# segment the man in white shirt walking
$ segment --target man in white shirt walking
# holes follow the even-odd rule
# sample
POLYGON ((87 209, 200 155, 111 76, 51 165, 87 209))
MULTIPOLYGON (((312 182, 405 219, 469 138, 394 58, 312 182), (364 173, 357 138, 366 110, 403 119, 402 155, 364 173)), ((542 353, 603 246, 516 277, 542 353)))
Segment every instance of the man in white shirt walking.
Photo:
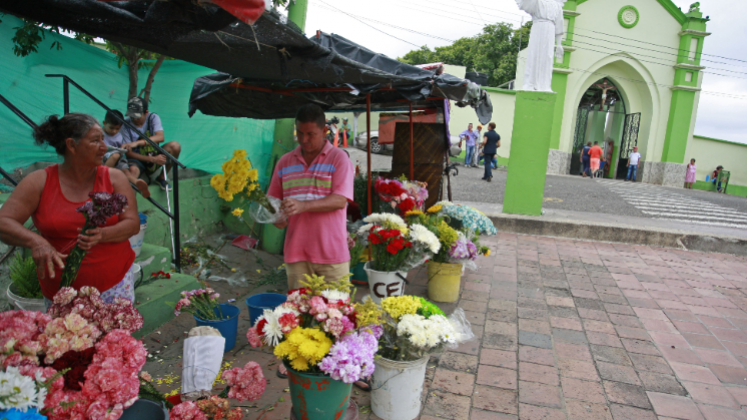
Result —
POLYGON ((634 145, 632 154, 630 153, 627 165, 628 170, 627 173, 626 181, 630 180, 635 183, 637 174, 637 169, 641 156, 638 152, 638 147, 634 145))

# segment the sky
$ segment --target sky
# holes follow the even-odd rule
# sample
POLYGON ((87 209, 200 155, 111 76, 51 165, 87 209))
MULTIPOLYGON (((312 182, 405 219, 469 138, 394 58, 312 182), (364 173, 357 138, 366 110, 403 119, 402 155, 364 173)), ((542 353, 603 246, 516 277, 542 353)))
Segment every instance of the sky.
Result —
MULTIPOLYGON (((458 2, 443 0, 309 0, 306 31, 310 37, 318 29, 343 36, 372 50, 396 58, 425 44, 431 48, 448 45, 459 38, 479 34, 484 25, 503 21, 517 26, 530 19, 529 15, 518 9, 515 0, 462 0, 458 2)), ((743 22, 747 9, 747 2, 740 0, 701 0, 700 10, 711 18, 707 30, 712 33, 705 41, 703 58, 720 62, 716 63, 703 61, 702 65, 709 67, 706 71, 718 72, 730 77, 704 74, 695 134, 714 138, 747 143, 747 44, 747 27, 743 22)), ((673 0, 682 10, 687 10, 694 0, 673 0)))

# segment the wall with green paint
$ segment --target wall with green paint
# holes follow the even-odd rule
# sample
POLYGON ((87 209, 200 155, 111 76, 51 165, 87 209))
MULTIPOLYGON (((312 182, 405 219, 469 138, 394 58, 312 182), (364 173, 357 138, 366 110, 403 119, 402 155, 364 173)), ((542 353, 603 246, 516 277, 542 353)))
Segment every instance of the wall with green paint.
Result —
POLYGON ((687 147, 687 140, 689 137, 695 102, 695 91, 677 90, 673 92, 671 101, 669 118, 667 126, 667 133, 663 147, 661 161, 665 162, 680 163, 685 163, 685 154, 687 147))
MULTIPOLYGON (((727 194, 742 197, 747 197, 747 186, 732 184, 731 180, 727 188, 727 194)), ((699 180, 693 185, 693 189, 708 191, 716 191, 716 186, 712 183, 699 180)))
POLYGON ((747 153, 747 144, 727 141, 700 136, 693 136, 685 159, 688 164, 691 158, 696 159, 697 171, 697 180, 701 181, 705 181, 705 177, 711 173, 718 165, 722 165, 725 169, 730 171, 731 176, 730 181, 730 185, 747 185, 747 153))
POLYGON ((512 142, 504 197, 503 210, 506 213, 532 215, 541 215, 552 124, 556 94, 543 92, 535 92, 519 91, 516 96, 516 105, 513 136, 518 141, 512 142))

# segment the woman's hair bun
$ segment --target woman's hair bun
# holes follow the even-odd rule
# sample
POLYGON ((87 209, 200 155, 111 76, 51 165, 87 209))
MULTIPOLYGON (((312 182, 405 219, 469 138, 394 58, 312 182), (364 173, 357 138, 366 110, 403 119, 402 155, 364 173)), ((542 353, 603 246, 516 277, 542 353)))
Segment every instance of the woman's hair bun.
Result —
POLYGON ((49 145, 55 148, 56 152, 60 155, 64 155, 66 150, 66 139, 71 138, 77 143, 83 138, 94 125, 99 125, 98 121, 93 117, 87 114, 77 113, 67 114, 61 118, 56 115, 49 116, 38 126, 34 129, 33 136, 37 145, 49 145))

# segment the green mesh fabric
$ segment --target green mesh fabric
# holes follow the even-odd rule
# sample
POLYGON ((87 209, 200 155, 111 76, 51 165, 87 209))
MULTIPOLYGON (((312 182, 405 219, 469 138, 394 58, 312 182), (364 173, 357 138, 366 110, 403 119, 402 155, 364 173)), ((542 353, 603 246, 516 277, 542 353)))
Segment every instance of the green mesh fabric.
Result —
MULTIPOLYGON (((129 81, 126 67, 118 68, 116 56, 106 51, 54 33, 49 33, 39 47, 39 52, 24 58, 16 57, 12 51, 13 28, 21 25, 21 20, 7 14, 0 19, 0 82, 0 93, 38 124, 49 114, 63 114, 63 95, 62 78, 46 78, 44 74, 65 74, 111 108, 125 112, 129 81), (53 41, 60 41, 63 50, 49 49, 53 41)), ((253 164, 265 178, 259 180, 264 186, 267 182, 266 168, 270 161, 275 121, 206 116, 198 113, 191 119, 187 114, 189 96, 195 78, 216 72, 208 68, 181 61, 165 61, 156 76, 151 95, 150 110, 161 117, 167 141, 178 140, 182 146, 181 161, 188 167, 213 173, 220 172, 221 164, 237 149, 246 149, 253 164)), ((24 167, 38 161, 61 161, 52 148, 45 149, 34 144, 30 127, 0 103, 0 166, 9 172, 18 167, 24 167)), ((70 92, 70 112, 85 112, 103 121, 105 111, 71 85, 70 92)), ((147 68, 139 72, 140 90, 144 86, 148 73, 147 68)))

